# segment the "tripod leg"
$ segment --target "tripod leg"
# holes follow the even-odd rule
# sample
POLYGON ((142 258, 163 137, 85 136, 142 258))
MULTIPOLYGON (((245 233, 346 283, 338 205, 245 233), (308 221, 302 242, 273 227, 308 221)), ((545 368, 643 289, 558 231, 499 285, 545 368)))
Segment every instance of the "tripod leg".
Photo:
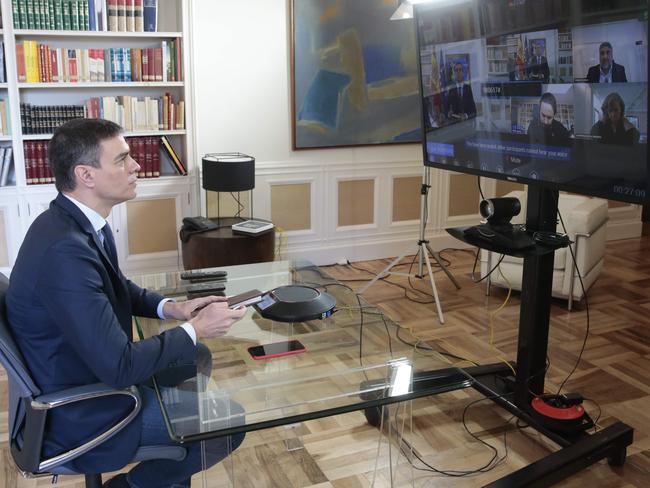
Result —
POLYGON ((432 269, 429 257, 423 244, 422 243, 421 251, 424 255, 429 275, 433 293, 434 298, 440 323, 444 325, 444 319, 435 283, 432 269))
POLYGON ((396 258, 385 268, 379 273, 366 285, 359 290, 358 294, 362 294, 375 283, 380 279, 390 274, 390 270, 402 260, 412 249, 406 249, 401 255, 396 258))
POLYGON ((451 273, 446 265, 442 261, 438 253, 433 252, 429 244, 426 244, 426 248, 431 254, 434 260, 435 260, 442 270, 448 277, 450 279, 457 289, 460 289, 461 287, 455 278, 451 273))

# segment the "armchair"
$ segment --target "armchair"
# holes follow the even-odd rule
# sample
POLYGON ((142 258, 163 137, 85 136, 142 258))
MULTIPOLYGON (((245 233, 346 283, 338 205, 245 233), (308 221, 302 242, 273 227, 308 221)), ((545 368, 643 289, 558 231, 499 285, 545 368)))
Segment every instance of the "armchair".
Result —
MULTIPOLYGON (((55 482, 59 474, 68 475, 85 474, 86 488, 101 488, 102 484, 101 474, 93 473, 77 473, 66 467, 65 464, 104 442, 121 430, 139 414, 141 402, 138 390, 135 386, 122 390, 116 390, 99 383, 43 395, 32 379, 21 353, 17 346, 7 325, 5 296, 9 283, 8 279, 0 273, 0 362, 7 372, 9 387, 9 434, 11 455, 22 475, 26 477, 52 476, 55 482), (133 408, 125 418, 90 441, 49 459, 40 459, 47 414, 52 409, 68 404, 108 395, 125 395, 133 398, 133 408)), ((184 460, 187 450, 181 446, 143 446, 136 453, 133 462, 156 459, 184 460)))
MULTIPOLYGON (((606 223, 608 219, 608 206, 605 200, 570 194, 560 194, 559 203, 559 210, 564 220, 566 231, 573 242, 572 247, 580 274, 586 290, 593 284, 602 271, 605 251, 606 233, 606 223)), ((582 300, 583 294, 570 252, 567 247, 555 251, 552 291, 554 297, 568 299, 568 311, 572 309, 573 300, 582 300)), ((505 256, 500 266, 501 272, 496 271, 489 277, 488 290, 491 283, 503 287, 509 287, 502 273, 513 288, 520 291, 522 284, 523 259, 509 256, 505 256)), ((482 250, 481 257, 481 271, 484 275, 498 262, 499 254, 482 250)), ((522 191, 514 191, 504 196, 518 198, 521 203, 521 212, 512 223, 525 224, 526 206, 526 193, 522 191)), ((558 231, 564 231, 558 224, 558 231)))

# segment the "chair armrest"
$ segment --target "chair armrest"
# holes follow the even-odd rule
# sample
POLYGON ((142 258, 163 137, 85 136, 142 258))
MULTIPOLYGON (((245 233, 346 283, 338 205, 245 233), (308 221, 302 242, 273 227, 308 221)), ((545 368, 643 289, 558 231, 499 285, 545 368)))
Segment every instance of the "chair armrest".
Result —
POLYGON ((82 455, 106 441, 119 432, 135 419, 141 408, 142 404, 139 392, 135 386, 120 390, 113 389, 102 383, 98 383, 69 389, 37 397, 30 402, 25 402, 26 414, 22 448, 18 448, 17 444, 12 442, 12 454, 18 465, 23 470, 34 473, 47 472, 82 455), (93 439, 75 448, 69 450, 54 457, 41 461, 40 456, 44 433, 47 411, 65 405, 106 396, 128 396, 134 400, 134 405, 131 411, 117 423, 93 439))
POLYGON ((608 207, 605 201, 597 198, 589 198, 574 207, 564 215, 565 222, 568 234, 592 234, 608 220, 608 207))
MULTIPOLYGON (((81 386, 60 391, 40 396, 33 399, 31 403, 31 407, 36 410, 46 410, 68 404, 100 397, 120 395, 134 396, 132 389, 117 390, 102 383, 96 383, 94 384, 81 386)), ((137 397, 136 402, 139 403, 139 393, 135 390, 137 397)))

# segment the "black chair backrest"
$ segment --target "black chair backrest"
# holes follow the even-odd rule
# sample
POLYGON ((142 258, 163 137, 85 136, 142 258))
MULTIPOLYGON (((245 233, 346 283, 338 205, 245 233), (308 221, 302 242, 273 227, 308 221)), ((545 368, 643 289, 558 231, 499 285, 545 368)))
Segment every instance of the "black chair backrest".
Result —
POLYGON ((11 440, 17 435, 24 417, 24 410, 21 399, 37 396, 41 393, 33 381, 20 351, 13 338, 7 319, 5 296, 10 282, 4 275, 0 274, 0 364, 6 369, 9 381, 9 431, 11 440))

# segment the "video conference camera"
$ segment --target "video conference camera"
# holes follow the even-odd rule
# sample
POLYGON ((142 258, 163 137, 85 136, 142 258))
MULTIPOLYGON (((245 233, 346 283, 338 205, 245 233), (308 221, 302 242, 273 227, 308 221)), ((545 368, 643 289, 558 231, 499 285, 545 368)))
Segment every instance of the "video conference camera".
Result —
POLYGON ((521 204, 518 198, 512 197, 505 197, 501 198, 494 198, 481 200, 479 209, 481 216, 487 220, 488 224, 493 225, 505 225, 509 224, 511 219, 519 214, 521 210, 521 204))

